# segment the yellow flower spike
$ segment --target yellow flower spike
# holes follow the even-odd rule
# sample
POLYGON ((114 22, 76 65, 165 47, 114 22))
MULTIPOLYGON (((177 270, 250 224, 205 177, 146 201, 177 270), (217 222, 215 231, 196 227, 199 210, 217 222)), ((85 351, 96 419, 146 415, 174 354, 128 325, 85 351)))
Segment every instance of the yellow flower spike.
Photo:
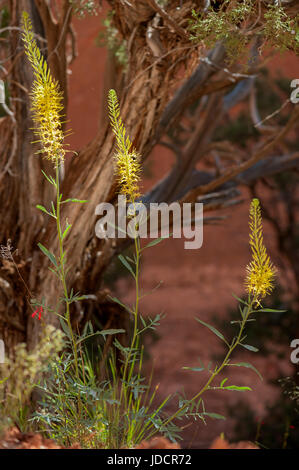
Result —
POLYGON ((62 129, 61 117, 61 113, 63 109, 63 96, 59 89, 58 82, 52 78, 48 65, 41 53, 34 38, 31 21, 27 12, 23 12, 23 33, 22 37, 26 53, 32 66, 35 79, 33 83, 31 92, 33 119, 35 126, 34 134, 39 138, 36 142, 40 143, 41 149, 36 153, 43 153, 46 158, 52 161, 57 165, 64 161, 66 151, 63 144, 65 135, 62 129))
POLYGON ((250 208, 250 219, 249 223, 250 231, 250 245, 252 253, 252 260, 247 267, 247 275, 245 283, 247 292, 253 296, 259 305, 261 299, 270 294, 274 287, 275 268, 267 254, 263 238, 263 232, 261 212, 259 200, 255 198, 252 200, 250 208))
POLYGON ((141 170, 140 165, 140 156, 136 150, 132 147, 132 143, 130 139, 126 134, 126 130, 120 116, 120 112, 118 100, 115 90, 111 89, 108 96, 108 103, 110 120, 113 131, 116 137, 116 146, 117 148, 115 158, 119 183, 122 193, 128 196, 130 201, 134 202, 136 198, 140 195, 139 190, 139 183, 141 170))

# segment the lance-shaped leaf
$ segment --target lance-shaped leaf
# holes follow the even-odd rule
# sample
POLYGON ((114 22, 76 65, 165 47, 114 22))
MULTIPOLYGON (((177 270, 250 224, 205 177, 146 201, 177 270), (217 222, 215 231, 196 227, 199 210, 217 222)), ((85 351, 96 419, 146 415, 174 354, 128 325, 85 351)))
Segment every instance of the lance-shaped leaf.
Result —
POLYGON ((225 343, 228 347, 229 345, 222 333, 220 332, 214 327, 197 318, 195 318, 198 322, 202 324, 208 328, 216 335, 225 342, 225 343))
POLYGON ((249 350, 253 352, 257 352, 259 351, 258 348, 255 347, 247 344, 240 343, 239 342, 240 346, 244 347, 244 348, 249 350))
POLYGON ((82 203, 80 204, 86 203, 89 201, 87 200, 82 200, 74 198, 70 198, 68 199, 67 199, 61 202, 61 204, 72 202, 77 203, 82 203))
POLYGON ((123 255, 119 255, 118 257, 119 259, 126 268, 132 275, 135 279, 135 274, 131 266, 127 260, 125 259, 123 255))
POLYGON ((108 330, 103 330, 98 333, 101 334, 103 336, 109 335, 113 335, 121 333, 125 333, 125 330, 123 329, 106 329, 108 330))
POLYGON ((38 246, 43 253, 48 257, 54 266, 58 269, 58 266, 55 255, 52 253, 45 247, 40 243, 38 243, 38 246))
POLYGON ((252 391, 251 387, 243 386, 229 385, 231 386, 222 387, 223 390, 236 391, 244 392, 245 391, 252 391))
POLYGON ((241 362, 239 363, 229 363, 228 366, 233 366, 249 368, 253 370, 259 377, 262 381, 263 379, 263 378, 259 371, 251 364, 246 362, 241 362))
POLYGON ((50 216, 54 218, 56 218, 55 214, 49 212, 44 206, 40 205, 36 205, 36 208, 50 216))

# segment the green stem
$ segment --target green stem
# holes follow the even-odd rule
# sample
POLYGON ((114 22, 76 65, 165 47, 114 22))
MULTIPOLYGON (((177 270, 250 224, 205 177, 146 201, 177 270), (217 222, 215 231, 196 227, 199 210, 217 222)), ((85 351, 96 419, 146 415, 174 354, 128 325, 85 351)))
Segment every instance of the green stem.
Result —
MULTIPOLYGON (((61 225, 61 197, 60 193, 59 170, 59 162, 57 157, 56 160, 56 217, 57 229, 59 245, 59 259, 60 277, 62 284, 64 296, 65 297, 66 309, 65 316, 71 337, 73 352, 74 354, 75 372, 78 385, 80 381, 79 367, 78 362, 78 352, 76 340, 73 331, 71 323, 70 312, 70 305, 66 280, 65 265, 65 255, 61 225)), ((80 423, 82 411, 82 406, 80 394, 80 391, 78 391, 78 410, 79 418, 78 420, 80 423)))
MULTIPOLYGON (((139 301, 139 280, 140 258, 140 242, 138 237, 135 237, 135 251, 136 259, 135 282, 135 288, 136 296, 134 312, 134 328, 133 333, 132 344, 131 349, 132 349, 136 346, 137 348, 137 340, 136 342, 138 331, 138 323, 139 301)), ((136 361, 133 361, 131 365, 130 371, 129 374, 128 379, 129 381, 131 377, 133 372, 134 366, 134 362, 136 361)))
MULTIPOLYGON (((184 410, 190 406, 190 404, 198 400, 205 391, 210 388, 211 383, 212 383, 217 375, 228 365, 228 361, 231 355, 235 349, 240 343, 244 329, 246 325, 248 319, 253 310, 253 306, 255 302, 255 298, 248 304, 246 313, 244 316, 240 326, 240 330, 236 340, 232 342, 226 355, 223 361, 219 367, 215 369, 215 370, 207 381, 203 388, 186 403, 180 408, 161 425, 162 428, 166 426, 181 414, 184 410)), ((155 430, 147 436, 147 440, 148 439, 158 432, 155 430)))
MULTIPOLYGON (((132 340, 130 346, 129 351, 126 358, 123 372, 122 377, 122 381, 120 399, 120 406, 122 406, 122 400, 124 397, 124 408, 128 414, 129 413, 128 402, 128 397, 127 390, 130 386, 129 384, 133 373, 136 361, 136 355, 133 351, 134 356, 134 360, 130 363, 132 356, 132 351, 138 347, 138 324, 139 300, 139 282, 140 260, 140 241, 137 235, 134 239, 135 245, 135 304, 133 313, 134 317, 134 323, 132 340)), ((132 203, 134 207, 134 212, 136 212, 135 207, 135 202, 133 199, 132 203)), ((127 436, 122 436, 125 438, 127 436)))

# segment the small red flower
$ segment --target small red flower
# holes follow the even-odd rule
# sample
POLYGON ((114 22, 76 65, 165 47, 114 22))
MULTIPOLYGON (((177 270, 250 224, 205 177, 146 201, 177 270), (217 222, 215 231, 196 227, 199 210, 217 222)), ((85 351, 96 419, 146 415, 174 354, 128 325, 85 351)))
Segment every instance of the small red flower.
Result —
POLYGON ((290 429, 295 429, 295 426, 291 425, 290 424, 290 429))
POLYGON ((42 307, 38 308, 33 312, 32 317, 33 318, 38 314, 39 314, 38 316, 38 320, 41 320, 41 315, 43 312, 43 307, 41 306, 42 307))
POLYGON ((256 418, 256 422, 261 425, 264 425, 266 423, 261 419, 263 418, 257 417, 256 418))

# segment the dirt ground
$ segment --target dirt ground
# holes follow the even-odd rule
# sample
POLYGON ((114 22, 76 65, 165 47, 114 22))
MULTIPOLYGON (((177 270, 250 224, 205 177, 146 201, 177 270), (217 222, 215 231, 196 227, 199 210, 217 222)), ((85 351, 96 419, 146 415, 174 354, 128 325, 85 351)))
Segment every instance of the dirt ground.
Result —
MULTIPOLYGON (((158 329, 159 339, 148 348, 155 362, 154 383, 159 383, 158 400, 162 400, 168 394, 184 390, 188 397, 197 392, 206 377, 203 373, 189 372, 181 368, 185 366, 196 366, 198 357, 206 364, 214 355, 223 351, 218 339, 193 318, 198 317, 204 321, 211 322, 213 317, 225 318, 229 308, 236 306, 236 302, 231 293, 242 295, 245 271, 249 259, 248 240, 248 216, 249 200, 248 193, 243 190, 244 203, 230 211, 228 220, 217 226, 205 226, 203 247, 199 250, 184 250, 183 240, 168 240, 146 252, 143 260, 142 273, 142 284, 145 291, 152 290, 159 281, 163 281, 163 286, 142 301, 142 313, 152 315, 165 311, 166 316, 158 329)), ((74 134, 71 139, 72 148, 82 147, 95 135, 98 125, 98 119, 102 105, 101 89, 103 84, 106 54, 104 49, 100 49, 95 46, 95 38, 98 34, 101 18, 97 17, 75 22, 78 35, 79 56, 72 67, 70 78, 70 93, 69 116, 74 134)), ((205 402, 207 411, 225 414, 227 404, 234 405, 241 397, 252 405, 257 417, 262 417, 266 404, 274 400, 277 389, 268 383, 269 379, 288 374, 292 368, 286 353, 286 359, 278 362, 275 356, 261 357, 245 351, 237 354, 238 361, 253 363, 265 378, 262 382, 252 371, 247 369, 231 368, 228 376, 230 384, 251 386, 254 390, 245 394, 234 392, 208 392, 205 402)), ((184 430, 184 447, 207 448, 215 438, 224 432, 226 437, 231 438, 233 426, 233 420, 218 421, 207 420, 207 427, 202 422, 197 422, 184 430)), ((172 158, 165 150, 155 148, 152 157, 154 172, 164 173, 169 166, 172 158)), ((271 65, 274 70, 280 67, 287 69, 287 75, 292 79, 299 74, 299 66, 289 57, 284 57, 271 65)), ((130 282, 126 279, 117 283, 118 296, 125 300, 132 300, 134 294, 130 282)), ((275 264, 279 265, 274 239, 270 230, 266 226, 265 239, 275 264)), ((166 408, 169 413, 176 409, 174 404, 166 408)), ((287 352, 288 345, 284 345, 287 352)))

